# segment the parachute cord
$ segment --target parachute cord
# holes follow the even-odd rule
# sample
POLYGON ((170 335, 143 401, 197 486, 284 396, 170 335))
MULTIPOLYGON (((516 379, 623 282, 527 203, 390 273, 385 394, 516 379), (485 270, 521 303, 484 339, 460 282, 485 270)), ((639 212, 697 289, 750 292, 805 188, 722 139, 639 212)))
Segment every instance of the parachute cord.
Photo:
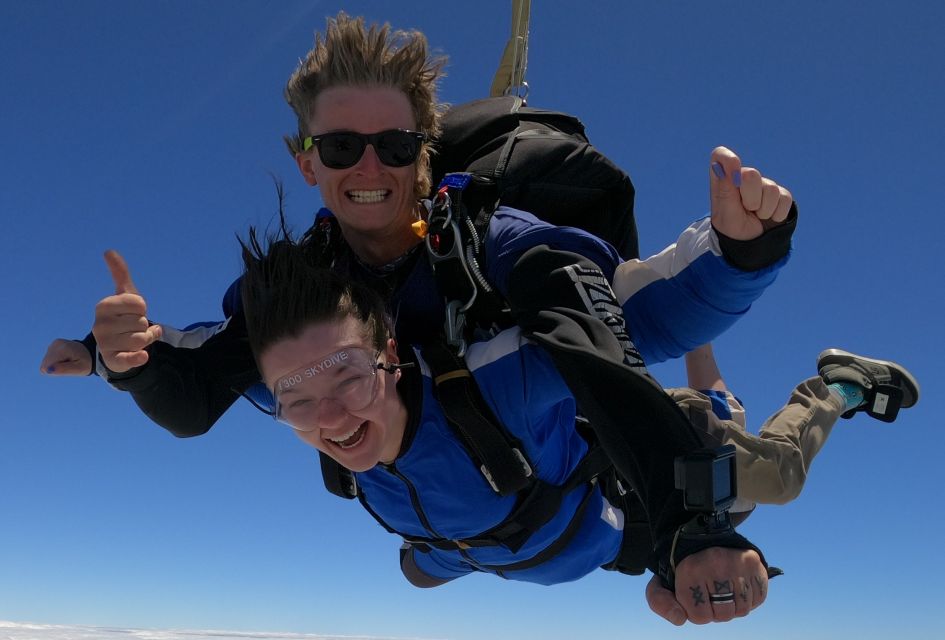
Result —
POLYGON ((470 273, 485 292, 492 293, 493 289, 492 287, 482 274, 471 246, 467 248, 466 258, 470 273))
POLYGON ((477 282, 482 289, 488 293, 492 293, 494 290, 492 286, 482 274, 476 256, 480 254, 480 239, 471 218, 465 217, 463 222, 466 224, 472 244, 466 246, 466 260, 469 272, 477 282))
POLYGON ((521 98, 524 103, 528 93, 528 85, 525 79, 527 60, 530 10, 530 0, 512 0, 512 29, 511 36, 506 46, 492 84, 490 95, 497 96, 514 94, 521 98))
POLYGON ((463 220, 468 230, 473 244, 472 248, 477 256, 480 252, 480 243, 479 236, 475 228, 473 221, 467 216, 463 220))

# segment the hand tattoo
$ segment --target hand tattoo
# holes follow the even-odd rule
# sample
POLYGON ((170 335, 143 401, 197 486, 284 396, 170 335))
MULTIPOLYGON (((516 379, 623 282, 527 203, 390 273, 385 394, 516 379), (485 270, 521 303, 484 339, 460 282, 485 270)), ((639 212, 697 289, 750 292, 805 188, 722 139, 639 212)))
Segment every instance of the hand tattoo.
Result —
POLYGON ((714 581, 714 588, 716 594, 724 594, 731 593, 732 590, 729 579, 724 581, 714 581))
POLYGON ((756 584, 761 597, 764 598, 766 591, 764 582, 761 577, 757 576, 753 576, 753 579, 756 584))
POLYGON ((697 605, 704 604, 705 600, 704 595, 702 591, 701 586, 697 586, 693 587, 689 587, 692 593, 694 604, 697 605))

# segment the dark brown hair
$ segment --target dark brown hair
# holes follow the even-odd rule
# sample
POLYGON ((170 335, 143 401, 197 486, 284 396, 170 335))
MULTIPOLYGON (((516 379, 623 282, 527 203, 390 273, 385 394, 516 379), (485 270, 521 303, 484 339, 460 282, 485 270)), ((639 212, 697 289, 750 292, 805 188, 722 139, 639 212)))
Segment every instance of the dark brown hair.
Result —
POLYGON ((245 268, 240 287, 249 343, 257 363, 262 352, 280 340, 298 337, 311 323, 338 320, 351 316, 363 323, 364 338, 381 351, 392 333, 384 301, 377 292, 332 270, 324 250, 318 243, 293 240, 281 215, 280 233, 267 235, 261 243, 255 228, 250 228, 247 241, 240 240, 245 268))

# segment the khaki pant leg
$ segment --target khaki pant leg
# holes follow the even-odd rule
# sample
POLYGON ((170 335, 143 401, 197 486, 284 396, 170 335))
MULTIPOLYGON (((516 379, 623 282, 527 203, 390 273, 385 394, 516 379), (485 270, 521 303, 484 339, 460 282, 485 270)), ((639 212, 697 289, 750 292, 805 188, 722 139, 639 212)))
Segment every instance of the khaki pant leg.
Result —
POLYGON ((839 397, 829 391, 825 382, 818 375, 799 384, 792 393, 787 404, 767 420, 760 429, 759 438, 766 443, 776 443, 782 447, 793 451, 790 460, 782 460, 781 472, 783 487, 779 503, 790 501, 798 496, 803 487, 812 462, 823 446, 844 409, 844 403, 839 397))
POLYGON ((758 503, 783 504, 797 497, 803 487, 811 462, 823 445, 843 410, 842 401, 829 392, 822 379, 816 376, 795 387, 787 404, 767 420, 757 436, 746 432, 743 415, 733 410, 733 420, 721 420, 711 411, 711 402, 705 395, 691 389, 673 389, 667 391, 689 416, 697 430, 706 432, 706 445, 733 444, 736 449, 736 460, 738 495, 740 499, 758 503))

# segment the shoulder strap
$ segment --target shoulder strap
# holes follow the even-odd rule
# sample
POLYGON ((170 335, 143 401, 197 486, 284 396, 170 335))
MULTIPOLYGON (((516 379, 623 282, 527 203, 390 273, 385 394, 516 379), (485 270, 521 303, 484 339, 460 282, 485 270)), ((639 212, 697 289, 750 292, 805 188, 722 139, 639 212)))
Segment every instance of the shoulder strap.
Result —
MULTIPOLYGON (((441 340, 423 347, 422 354, 432 372, 434 392, 448 422, 457 437, 479 467, 485 478, 496 492, 504 496, 514 494, 533 484, 532 469, 519 444, 499 422, 481 396, 478 386, 463 359, 455 356, 441 340)), ((359 491, 355 475, 324 453, 319 452, 323 480, 327 490, 334 495, 347 499, 358 497, 359 491)))
POLYGON ((527 487, 533 480, 532 468, 522 451, 520 444, 498 421, 482 397, 477 384, 463 358, 456 355, 441 341, 435 341, 423 347, 421 353, 431 370, 435 395, 450 426, 495 491, 504 496, 516 493, 527 487))

